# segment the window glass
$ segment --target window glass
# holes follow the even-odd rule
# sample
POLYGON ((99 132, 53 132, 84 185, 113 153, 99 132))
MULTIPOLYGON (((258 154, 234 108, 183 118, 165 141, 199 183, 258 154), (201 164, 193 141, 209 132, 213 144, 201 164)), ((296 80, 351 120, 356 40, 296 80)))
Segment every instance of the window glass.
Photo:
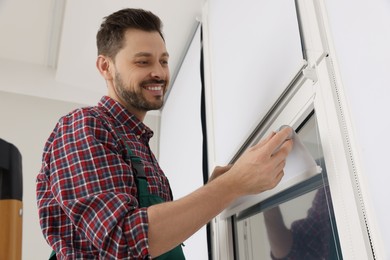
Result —
POLYGON ((317 163, 322 169, 322 173, 292 187, 258 204, 249 211, 244 211, 233 217, 235 236, 235 249, 236 259, 295 259, 299 260, 304 259, 342 259, 339 243, 329 187, 327 182, 326 169, 324 162, 314 111, 296 130, 300 139, 308 149, 317 163))

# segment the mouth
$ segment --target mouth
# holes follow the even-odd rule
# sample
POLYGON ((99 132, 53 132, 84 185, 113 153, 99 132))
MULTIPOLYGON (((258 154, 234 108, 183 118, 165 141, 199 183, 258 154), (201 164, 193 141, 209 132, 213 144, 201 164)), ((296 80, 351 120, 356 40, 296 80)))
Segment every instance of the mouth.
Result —
POLYGON ((147 85, 142 87, 145 89, 151 91, 162 91, 163 89, 163 85, 147 85))
POLYGON ((165 85, 165 81, 163 82, 151 82, 145 83, 141 85, 143 89, 147 90, 150 93, 154 96, 162 96, 164 93, 165 85))

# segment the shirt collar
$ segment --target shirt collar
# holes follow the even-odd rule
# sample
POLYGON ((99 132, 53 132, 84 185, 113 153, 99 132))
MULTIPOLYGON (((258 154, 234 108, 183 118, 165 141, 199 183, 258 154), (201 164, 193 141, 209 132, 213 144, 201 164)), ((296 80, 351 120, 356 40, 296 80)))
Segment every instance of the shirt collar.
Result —
POLYGON ((123 126, 129 127, 132 132, 137 136, 144 136, 149 140, 153 135, 153 131, 148 127, 134 115, 131 113, 123 106, 120 103, 108 96, 103 96, 99 102, 97 106, 105 109, 111 117, 115 118, 118 123, 123 126))

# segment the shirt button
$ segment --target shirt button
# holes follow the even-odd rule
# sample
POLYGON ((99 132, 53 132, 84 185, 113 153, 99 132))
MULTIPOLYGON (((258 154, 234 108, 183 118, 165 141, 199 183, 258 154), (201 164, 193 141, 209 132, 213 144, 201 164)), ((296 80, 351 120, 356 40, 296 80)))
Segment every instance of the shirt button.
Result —
POLYGON ((139 139, 140 139, 140 135, 135 136, 139 139))

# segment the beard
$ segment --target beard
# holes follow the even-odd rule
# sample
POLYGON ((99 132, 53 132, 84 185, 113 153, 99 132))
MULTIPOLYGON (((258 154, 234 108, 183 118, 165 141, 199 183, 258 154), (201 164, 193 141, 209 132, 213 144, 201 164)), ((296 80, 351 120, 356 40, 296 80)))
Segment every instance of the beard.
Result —
POLYGON ((144 81, 140 83, 140 87, 135 90, 131 90, 125 86, 120 74, 117 71, 115 74, 115 89, 117 94, 127 105, 132 107, 138 110, 145 111, 155 110, 159 109, 163 106, 164 102, 164 97, 155 97, 155 102, 151 102, 147 100, 144 96, 142 92, 142 87, 144 84, 155 83, 159 84, 163 83, 166 84, 166 81, 162 80, 152 80, 144 81))

